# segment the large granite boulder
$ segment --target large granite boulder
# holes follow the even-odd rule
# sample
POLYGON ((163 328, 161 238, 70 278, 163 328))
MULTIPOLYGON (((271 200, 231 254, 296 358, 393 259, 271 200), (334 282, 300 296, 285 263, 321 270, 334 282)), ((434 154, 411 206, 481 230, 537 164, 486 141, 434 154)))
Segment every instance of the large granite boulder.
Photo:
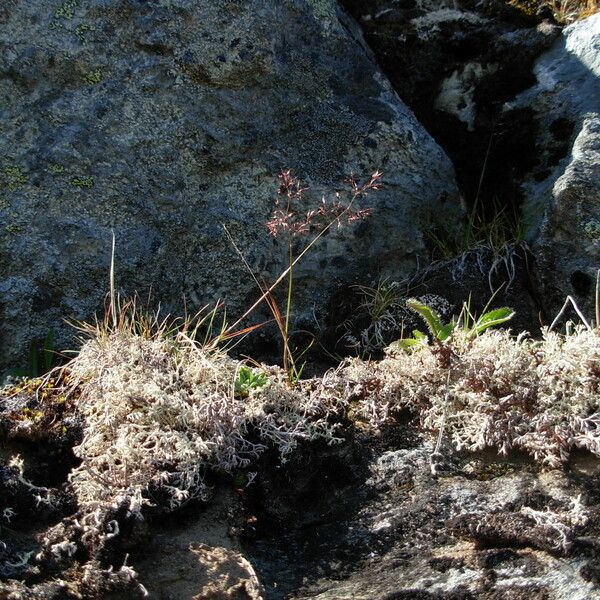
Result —
POLYGON ((536 130, 536 147, 537 163, 523 184, 525 195, 524 214, 539 266, 539 272, 546 303, 557 310, 568 294, 573 295, 591 319, 594 314, 594 284, 597 270, 600 266, 600 13, 565 28, 550 51, 539 58, 534 70, 538 83, 506 106, 506 111, 527 111, 536 130))
POLYGON ((185 296, 189 311, 219 297, 226 298, 232 318, 258 296, 254 285, 222 228, 225 223, 257 275, 271 282, 284 267, 285 247, 270 237, 264 224, 272 209, 277 172, 288 167, 310 184, 314 201, 352 172, 367 177, 377 169, 384 172, 385 189, 368 199, 374 211, 369 220, 325 237, 297 269, 297 310, 317 314, 337 281, 358 281, 370 274, 402 274, 415 266, 423 247, 423 222, 460 219, 461 208, 451 162, 401 101, 377 67, 352 20, 331 0, 63 0, 7 1, 0 8, 0 349, 0 366, 16 362, 32 341, 55 329, 57 347, 69 343, 69 329, 59 329, 63 317, 88 318, 101 307, 107 290, 112 230, 116 233, 117 284, 125 293, 152 290, 165 309, 179 311, 185 296))

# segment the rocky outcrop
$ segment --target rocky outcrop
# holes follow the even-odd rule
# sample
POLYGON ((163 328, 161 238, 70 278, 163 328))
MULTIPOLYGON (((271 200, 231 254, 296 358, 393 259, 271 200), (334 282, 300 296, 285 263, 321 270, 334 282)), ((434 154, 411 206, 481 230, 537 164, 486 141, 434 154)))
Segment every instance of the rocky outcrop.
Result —
POLYGON ((525 240, 534 247, 535 259, 529 260, 532 274, 530 286, 539 311, 555 315, 567 295, 574 295, 590 317, 593 313, 595 272, 600 260, 597 241, 600 224, 598 209, 598 116, 600 112, 600 21, 597 14, 560 30, 548 12, 530 16, 509 3, 491 1, 477 4, 439 1, 410 3, 381 0, 362 2, 347 0, 343 3, 360 22, 382 68, 406 103, 454 161, 460 185, 468 201, 477 203, 478 213, 487 222, 499 215, 522 215, 522 221, 506 233, 515 237, 526 231, 525 240))
MULTIPOLYGON (((442 600, 567 599, 585 600, 599 597, 595 543, 589 536, 597 527, 593 523, 598 507, 592 481, 598 481, 598 464, 574 463, 571 475, 555 472, 542 473, 517 457, 504 461, 485 453, 461 458, 443 452, 444 468, 436 478, 431 471, 431 449, 416 441, 410 428, 405 428, 391 444, 390 432, 380 440, 381 447, 363 462, 364 474, 349 462, 345 470, 333 461, 332 471, 340 473, 335 484, 321 472, 313 472, 313 484, 322 491, 303 503, 303 511, 285 520, 286 527, 277 533, 263 534, 245 548, 266 590, 265 597, 271 600, 289 598, 317 598, 321 600, 419 599, 442 600), (411 442, 403 445, 402 434, 411 442)), ((268 529, 280 505, 282 495, 270 495, 266 505, 273 510, 260 516, 268 529)), ((299 470, 300 486, 306 484, 299 470)))
POLYGON ((64 317, 86 318, 101 307, 107 288, 112 229, 117 239, 116 263, 119 287, 125 292, 152 290, 166 310, 181 310, 184 295, 190 311, 220 297, 226 299, 233 317, 259 295, 221 226, 225 223, 257 275, 271 282, 285 263, 285 248, 267 235, 265 223, 272 209, 277 172, 288 167, 312 186, 314 202, 351 172, 367 177, 378 168, 385 173, 385 189, 370 198, 373 216, 355 228, 332 232, 297 269, 298 307, 313 314, 336 282, 358 279, 367 273, 408 271, 423 248, 422 223, 427 219, 458 219, 460 211, 452 164, 394 93, 363 44, 358 27, 330 0, 305 0, 230 2, 224 0, 159 2, 120 0, 92 3, 70 0, 51 2, 6 3, 0 11, 0 87, 2 127, 0 146, 0 272, 1 364, 11 363, 24 354, 28 343, 55 329, 58 348, 68 343, 69 336, 59 324, 64 317))
POLYGON ((566 28, 551 50, 540 58, 533 69, 538 83, 506 106, 506 111, 527 111, 536 129, 536 153, 538 160, 523 185, 525 192, 524 213, 539 265, 544 294, 549 305, 558 308, 567 295, 574 295, 590 317, 594 315, 594 285, 597 269, 600 263, 600 15, 595 15, 566 28))
POLYGON ((527 119, 520 113, 502 114, 502 105, 534 82, 531 69, 536 57, 549 47, 559 30, 548 22, 540 23, 540 16, 526 15, 511 3, 492 0, 484 2, 433 0, 400 1, 392 0, 341 0, 361 25, 379 63, 401 97, 415 112, 418 119, 442 146, 455 164, 459 183, 468 201, 478 198, 483 216, 489 218, 499 206, 507 205, 509 212, 517 210, 520 202, 518 183, 532 161, 532 132, 527 119))
POLYGON ((265 365, 252 367, 170 333, 150 339, 123 331, 89 341, 74 360, 52 376, 0 388, 0 597, 33 600, 112 600, 144 598, 276 600, 308 598, 337 599, 410 598, 495 600, 521 598, 588 600, 600 596, 600 490, 599 380, 600 336, 581 327, 567 337, 551 332, 542 342, 489 330, 474 338, 468 332, 456 333, 451 341, 413 344, 412 351, 390 348, 382 361, 349 360, 320 378, 302 380, 292 388, 283 370, 265 365))
MULTIPOLYGON (((2 439, 9 454, 22 449, 22 459, 0 464, 0 500, 4 501, 0 524, 0 596, 39 600, 148 598, 270 600, 317 598, 324 600, 365 600, 388 598, 442 600, 568 599, 587 600, 600 596, 600 566, 598 558, 600 464, 597 457, 581 452, 572 454, 567 470, 542 470, 533 460, 514 452, 504 459, 492 451, 459 454, 443 442, 440 447, 405 419, 376 432, 358 428, 346 431, 344 443, 333 445, 312 442, 302 446, 283 466, 274 452, 268 454, 248 472, 242 469, 236 477, 216 476, 207 504, 191 503, 170 516, 144 508, 145 519, 133 519, 125 501, 103 516, 101 509, 86 517, 76 510, 76 501, 59 462, 46 466, 42 445, 15 446, 15 440, 2 439)), ((68 441, 55 439, 42 441, 68 445, 68 441)))

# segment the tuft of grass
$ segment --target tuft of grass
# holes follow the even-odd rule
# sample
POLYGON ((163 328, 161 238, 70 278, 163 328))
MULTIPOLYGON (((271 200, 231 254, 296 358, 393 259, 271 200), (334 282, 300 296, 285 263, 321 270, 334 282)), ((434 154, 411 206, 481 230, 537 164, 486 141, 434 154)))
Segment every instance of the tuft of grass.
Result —
POLYGON ((490 291, 494 291, 494 276, 500 274, 502 267, 506 274, 507 290, 511 287, 517 273, 516 263, 519 257, 528 258, 529 246, 525 238, 525 228, 523 220, 517 215, 509 215, 508 210, 499 210, 491 220, 487 221, 472 213, 465 228, 457 229, 450 225, 446 229, 429 230, 425 235, 432 250, 432 259, 444 262, 451 266, 453 278, 459 280, 466 265, 470 260, 474 260, 482 274, 487 275, 490 291), (489 259, 491 263, 488 267, 484 266, 489 259))
POLYGON ((283 346, 282 363, 290 385, 294 386, 298 384, 302 376, 305 364, 300 361, 311 347, 312 342, 300 352, 294 352, 291 346, 292 333, 291 329, 294 279, 294 269, 297 264, 325 234, 335 226, 338 228, 367 218, 373 211, 369 208, 359 208, 355 205, 370 193, 380 189, 382 173, 375 171, 368 180, 361 184, 351 175, 347 180, 348 188, 348 198, 346 202, 342 202, 342 195, 337 191, 331 200, 323 196, 320 203, 311 207, 305 204, 305 193, 308 188, 303 186, 302 182, 288 170, 279 173, 279 184, 273 210, 265 225, 272 236, 283 238, 286 243, 287 268, 282 271, 273 284, 269 286, 257 278, 226 226, 222 225, 234 248, 241 260, 262 293, 259 298, 230 328, 235 328, 249 316, 265 300, 279 330, 283 346), (285 309, 281 310, 273 293, 276 287, 287 279, 287 289, 285 309), (306 237, 311 239, 296 253, 297 239, 306 237))
POLYGON ((563 25, 567 25, 576 21, 584 19, 600 11, 600 3, 596 0, 546 0, 545 5, 549 7, 557 23, 563 25))
MULTIPOLYGON (((114 289, 114 263, 111 272, 111 290, 104 317, 93 322, 75 324, 80 333, 81 348, 68 363, 50 372, 47 377, 61 384, 53 384, 53 392, 83 426, 83 440, 73 451, 82 463, 72 471, 70 478, 82 511, 107 510, 126 499, 132 512, 140 515, 144 505, 169 512, 193 499, 205 499, 209 490, 204 478, 209 471, 232 473, 244 469, 267 448, 276 448, 283 462, 302 440, 324 439, 329 443, 339 442, 331 415, 338 415, 347 401, 340 395, 304 392, 302 388, 290 389, 286 372, 276 367, 251 368, 227 355, 221 345, 235 337, 219 313, 220 304, 191 317, 173 318, 145 310, 136 298, 122 302, 114 289)), ((4 389, 3 394, 27 393, 28 385, 4 389)), ((35 386, 36 395, 43 383, 35 386)))
POLYGON ((405 300, 409 293, 410 285, 405 282, 392 281, 388 279, 381 279, 373 286, 356 285, 352 286, 361 299, 355 313, 342 325, 344 332, 341 338, 345 345, 356 350, 360 356, 365 357, 375 352, 380 351, 389 343, 389 335, 402 330, 406 311, 405 306, 405 300))
POLYGON ((529 17, 534 17, 539 14, 545 9, 550 9, 556 22, 561 25, 567 25, 574 22, 588 17, 600 11, 600 5, 597 0, 509 0, 508 4, 512 5, 529 17))
POLYGON ((403 287, 401 283, 396 281, 391 281, 388 277, 378 281, 374 287, 359 285, 352 286, 358 291, 362 298, 359 309, 364 311, 370 316, 372 324, 379 321, 399 307, 403 305, 406 297, 406 286, 403 287))
POLYGON ((502 209, 495 209, 492 218, 488 220, 481 217, 473 211, 464 227, 458 228, 450 224, 445 227, 429 230, 425 235, 432 249, 432 258, 445 260, 452 259, 463 254, 483 248, 489 249, 496 255, 502 254, 508 246, 523 244, 525 239, 525 227, 522 218, 516 214, 512 214, 506 208, 502 209))

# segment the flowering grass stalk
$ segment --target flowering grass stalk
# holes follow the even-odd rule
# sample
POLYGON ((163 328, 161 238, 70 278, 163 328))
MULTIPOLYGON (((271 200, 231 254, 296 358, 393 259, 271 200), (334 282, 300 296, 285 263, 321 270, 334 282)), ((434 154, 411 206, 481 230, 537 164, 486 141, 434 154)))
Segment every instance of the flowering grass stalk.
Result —
MULTIPOLYGON (((323 196, 319 205, 311 208, 306 208, 303 195, 307 189, 289 170, 280 172, 275 206, 266 224, 269 233, 274 237, 287 239, 287 266, 271 286, 262 285, 252 273, 262 292, 258 300, 234 323, 227 329, 225 333, 235 330, 263 301, 267 302, 280 332, 283 344, 283 366, 292 384, 298 380, 303 370, 296 365, 296 360, 290 346, 290 322, 292 310, 293 290, 293 268, 303 258, 322 236, 334 226, 340 228, 345 225, 365 219, 373 212, 370 208, 354 208, 357 201, 380 188, 381 172, 375 171, 367 182, 360 184, 352 175, 347 181, 350 187, 348 202, 343 202, 341 192, 336 192, 333 201, 323 196), (286 312, 282 313, 273 295, 273 290, 287 278, 286 312), (295 257, 292 244, 296 238, 309 236, 314 233, 313 237, 295 257)), ((249 266, 242 256, 245 266, 249 266)), ((241 254, 237 246, 236 251, 241 254)))

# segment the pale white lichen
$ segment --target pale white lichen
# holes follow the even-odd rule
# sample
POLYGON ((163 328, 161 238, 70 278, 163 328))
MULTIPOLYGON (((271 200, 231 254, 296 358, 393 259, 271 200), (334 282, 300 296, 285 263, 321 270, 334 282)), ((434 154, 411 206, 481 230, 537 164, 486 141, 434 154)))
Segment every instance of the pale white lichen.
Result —
POLYGON ((301 440, 325 439, 331 442, 336 440, 335 427, 327 418, 346 402, 344 395, 328 393, 326 377, 318 386, 305 385, 303 389, 292 390, 285 383, 285 375, 275 367, 268 370, 269 383, 245 397, 236 396, 234 383, 240 363, 217 350, 208 350, 185 339, 177 340, 160 337, 149 339, 125 331, 87 341, 69 367, 69 378, 80 391, 76 407, 84 421, 84 438, 74 451, 82 462, 70 475, 81 506, 94 506, 98 503, 114 504, 120 497, 136 498, 137 511, 145 503, 151 503, 152 490, 167 497, 161 500, 171 510, 193 498, 203 498, 206 492, 205 475, 208 469, 229 472, 246 467, 268 446, 277 448, 283 461, 301 440))
POLYGON ((554 545, 555 549, 560 550, 566 553, 570 550, 573 542, 574 531, 578 527, 587 524, 589 519, 587 515, 580 496, 572 499, 569 510, 559 512, 548 509, 544 511, 536 510, 529 507, 522 507, 520 512, 531 519, 538 525, 550 529, 556 536, 556 540, 554 545))
POLYGON ((2 518, 8 522, 9 524, 12 518, 12 517, 16 515, 17 514, 13 508, 11 507, 5 507, 2 513, 2 518))
POLYGON ((440 89, 434 103, 436 109, 452 115, 467 125, 468 131, 474 131, 477 107, 475 93, 478 85, 483 78, 497 71, 497 65, 483 65, 477 62, 465 63, 460 69, 454 70, 452 74, 444 79, 440 85, 440 89))
POLYGON ((490 331, 472 340, 461 338, 460 332, 447 342, 425 345, 413 353, 392 352, 381 363, 350 362, 346 368, 346 377, 355 381, 355 394, 360 404, 359 413, 366 422, 378 427, 398 410, 409 409, 416 413, 423 428, 437 434, 442 429, 456 448, 475 451, 494 446, 504 455, 512 448, 520 448, 548 466, 555 467, 567 461, 572 448, 585 448, 600 457, 600 335, 580 326, 566 335, 545 331, 542 341, 535 341, 524 335, 515 338, 507 331, 490 331))

